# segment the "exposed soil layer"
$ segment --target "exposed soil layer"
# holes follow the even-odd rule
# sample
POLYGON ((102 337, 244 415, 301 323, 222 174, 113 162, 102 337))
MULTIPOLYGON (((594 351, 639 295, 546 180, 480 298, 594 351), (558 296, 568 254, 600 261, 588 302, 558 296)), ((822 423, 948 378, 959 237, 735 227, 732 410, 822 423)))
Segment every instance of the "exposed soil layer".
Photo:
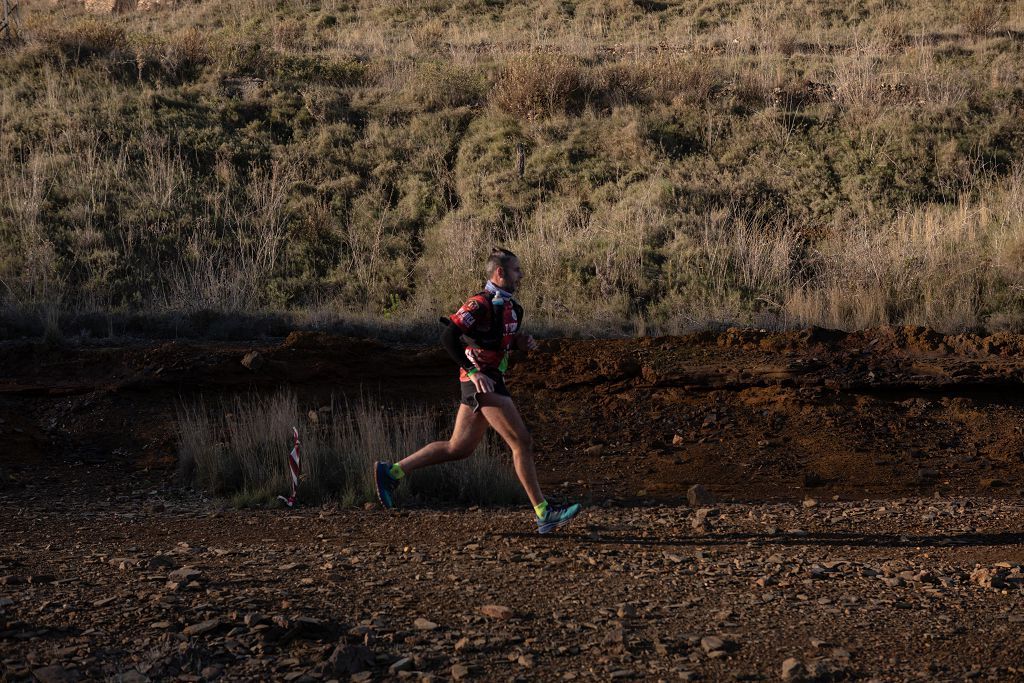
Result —
MULTIPOLYGON (((895 328, 848 334, 819 328, 778 335, 743 329, 678 338, 579 341, 551 340, 509 372, 509 385, 535 437, 543 483, 582 499, 677 500, 691 483, 702 483, 725 500, 794 499, 805 495, 854 497, 944 493, 1019 496, 1024 476, 1024 336, 944 336, 923 328, 895 328)), ((7 447, 0 460, 8 484, 21 480, 36 466, 115 462, 124 467, 174 467, 176 406, 198 400, 287 389, 313 407, 337 395, 377 394, 385 401, 454 405, 457 388, 452 362, 437 348, 386 346, 377 342, 312 333, 295 333, 282 341, 259 343, 148 343, 54 346, 9 342, 0 346, 0 433, 7 447), (253 350, 259 355, 247 367, 240 361, 253 350)))

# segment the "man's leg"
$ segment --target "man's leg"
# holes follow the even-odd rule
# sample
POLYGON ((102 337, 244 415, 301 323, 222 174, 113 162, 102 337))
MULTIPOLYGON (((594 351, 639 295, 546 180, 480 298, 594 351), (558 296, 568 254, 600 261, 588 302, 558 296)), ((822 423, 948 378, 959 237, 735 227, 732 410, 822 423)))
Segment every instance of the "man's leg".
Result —
POLYGON ((402 471, 407 474, 417 469, 469 457, 483 438, 487 428, 487 420, 479 413, 475 413, 469 406, 461 404, 457 413, 454 429, 449 440, 432 442, 402 460, 398 464, 402 471))
POLYGON ((518 477, 532 504, 536 507, 545 501, 537 477, 534 458, 533 440, 524 423, 518 410, 510 397, 491 393, 481 396, 481 412, 483 416, 508 445, 512 451, 514 465, 518 477))

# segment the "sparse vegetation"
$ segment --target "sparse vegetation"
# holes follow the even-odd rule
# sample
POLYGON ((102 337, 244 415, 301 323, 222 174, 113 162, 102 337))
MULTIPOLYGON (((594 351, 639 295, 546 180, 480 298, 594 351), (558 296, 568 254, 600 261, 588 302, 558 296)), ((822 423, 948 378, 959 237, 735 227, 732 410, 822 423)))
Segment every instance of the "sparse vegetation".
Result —
MULTIPOLYGON (((292 447, 291 426, 299 428, 302 476, 297 499, 309 505, 333 500, 346 505, 376 501, 370 466, 377 460, 395 460, 440 437, 454 416, 422 407, 387 408, 368 398, 355 403, 341 402, 302 411, 294 394, 285 393, 266 397, 239 398, 215 407, 201 403, 181 407, 177 419, 180 478, 211 494, 230 498, 238 505, 267 505, 290 491, 287 456, 292 447)), ((495 442, 485 439, 471 458, 418 471, 399 487, 399 496, 414 500, 496 504, 519 502, 525 499, 509 459, 503 459, 495 442)))
POLYGON ((32 6, 23 17, 23 42, 0 50, 0 289, 7 320, 34 319, 38 330, 58 335, 64 319, 86 315, 287 315, 311 321, 345 318, 398 326, 430 321, 478 285, 480 253, 498 241, 521 253, 528 280, 522 293, 532 322, 559 331, 604 334, 688 330, 721 324, 862 326, 909 323, 948 329, 1024 329, 1022 220, 1022 3, 867 2, 839 8, 820 4, 663 2, 393 3, 372 0, 284 3, 226 0, 103 16, 66 4, 32 6))

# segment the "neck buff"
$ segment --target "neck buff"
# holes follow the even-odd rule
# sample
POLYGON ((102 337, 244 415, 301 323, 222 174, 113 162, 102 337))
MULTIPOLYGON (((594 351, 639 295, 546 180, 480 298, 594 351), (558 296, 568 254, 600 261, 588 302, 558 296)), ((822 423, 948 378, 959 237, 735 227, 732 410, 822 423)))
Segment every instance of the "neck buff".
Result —
POLYGON ((484 289, 495 297, 499 297, 504 300, 512 300, 513 296, 511 293, 503 289, 490 281, 487 282, 484 289))

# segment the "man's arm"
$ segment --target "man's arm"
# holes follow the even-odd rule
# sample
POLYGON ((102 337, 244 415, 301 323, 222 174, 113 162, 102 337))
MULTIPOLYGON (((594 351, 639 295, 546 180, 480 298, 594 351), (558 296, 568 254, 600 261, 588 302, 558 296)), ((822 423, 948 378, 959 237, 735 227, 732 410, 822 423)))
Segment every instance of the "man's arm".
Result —
POLYGON ((441 336, 441 344, 457 364, 464 368, 470 376, 470 380, 474 385, 478 393, 491 393, 494 389, 494 382, 484 373, 477 371, 476 367, 465 354, 466 345, 462 340, 462 332, 456 324, 447 324, 441 336))
POLYGON ((447 324, 444 329, 441 336, 441 344, 457 364, 467 371, 475 367, 465 353, 466 345, 462 340, 462 332, 455 324, 447 324))

